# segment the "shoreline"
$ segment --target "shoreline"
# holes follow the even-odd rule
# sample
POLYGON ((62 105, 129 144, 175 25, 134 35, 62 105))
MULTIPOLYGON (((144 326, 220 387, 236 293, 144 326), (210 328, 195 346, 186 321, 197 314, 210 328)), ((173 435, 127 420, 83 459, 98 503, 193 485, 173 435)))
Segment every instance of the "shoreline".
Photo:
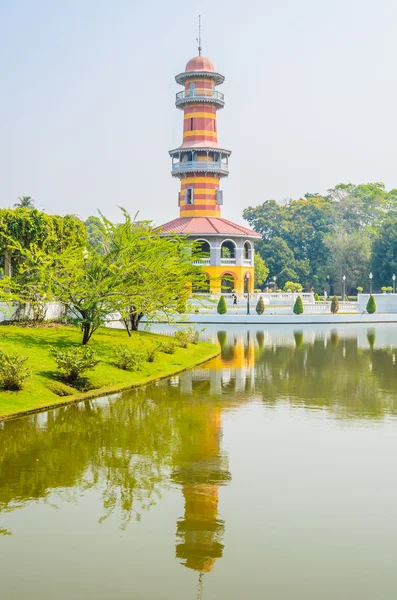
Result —
POLYGON ((100 388, 69 397, 69 399, 43 406, 5 415, 0 414, 0 423, 6 421, 23 417, 30 415, 57 409, 69 405, 89 400, 97 399, 102 397, 109 396, 157 382, 181 373, 188 371, 208 362, 218 356, 221 351, 219 347, 214 352, 204 359, 189 366, 178 370, 174 370, 159 376, 148 377, 140 382, 128 383, 100 388))

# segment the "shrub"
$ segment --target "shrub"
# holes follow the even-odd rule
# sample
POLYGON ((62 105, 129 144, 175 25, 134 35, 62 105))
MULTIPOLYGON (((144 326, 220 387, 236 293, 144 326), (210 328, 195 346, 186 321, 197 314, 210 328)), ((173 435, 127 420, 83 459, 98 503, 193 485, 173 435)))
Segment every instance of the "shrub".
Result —
POLYGON ((390 293, 393 291, 393 287, 392 286, 388 286, 387 288, 387 292, 390 293))
POLYGON ((363 287, 361 286, 359 286, 356 288, 358 293, 362 293, 363 291, 363 287))
POLYGON ((376 304, 374 296, 371 294, 370 296, 366 307, 367 313, 372 314, 374 314, 376 311, 376 304))
POLYGON ((60 369, 63 377, 68 383, 75 383, 80 378, 82 374, 94 368, 100 361, 96 356, 94 351, 90 348, 85 346, 78 348, 72 348, 68 350, 63 350, 53 349, 52 353, 59 369, 60 369))
POLYGON ((160 342, 158 350, 163 353, 168 354, 170 355, 175 353, 176 347, 174 342, 172 341, 163 341, 165 342, 160 342))
POLYGON ((154 362, 158 351, 159 351, 160 343, 153 343, 147 347, 146 352, 146 358, 147 362, 154 362))
POLYGON ((339 303, 338 298, 334 295, 331 302, 331 312, 332 314, 336 314, 339 310, 339 303))
POLYGON ((262 296, 260 296, 257 303, 256 307, 256 311, 258 315, 260 315, 264 313, 265 307, 264 301, 262 296))
POLYGON ((183 348, 187 348, 188 343, 198 344, 199 340, 200 332, 192 327, 188 327, 187 329, 177 331, 174 335, 179 344, 183 348))
POLYGON ((186 348, 188 347, 189 339, 189 333, 185 330, 180 330, 175 332, 174 336, 177 341, 182 348, 186 348))
POLYGON ((300 292, 303 290, 303 286, 301 284, 290 281, 287 281, 284 286, 284 291, 289 292, 300 292))
POLYGON ((385 293, 386 293, 387 290, 387 286, 382 286, 381 289, 382 292, 385 293))
POLYGON ((29 357, 17 355, 19 354, 10 354, 8 355, 0 350, 0 386, 7 390, 19 390, 23 388, 24 383, 31 375, 31 369, 25 365, 29 357))
POLYGON ((314 295, 314 299, 316 302, 320 301, 320 297, 318 293, 315 293, 314 295))
POLYGON ((296 299, 293 309, 293 312, 297 315, 298 315, 302 314, 304 310, 301 296, 298 296, 296 299))
POLYGON ((217 309, 218 314, 224 314, 227 312, 227 308, 225 298, 222 294, 218 302, 217 309))
POLYGON ((120 369, 128 371, 136 371, 140 370, 145 359, 145 354, 143 350, 139 349, 133 349, 128 347, 124 345, 118 345, 113 348, 115 356, 115 365, 120 369))

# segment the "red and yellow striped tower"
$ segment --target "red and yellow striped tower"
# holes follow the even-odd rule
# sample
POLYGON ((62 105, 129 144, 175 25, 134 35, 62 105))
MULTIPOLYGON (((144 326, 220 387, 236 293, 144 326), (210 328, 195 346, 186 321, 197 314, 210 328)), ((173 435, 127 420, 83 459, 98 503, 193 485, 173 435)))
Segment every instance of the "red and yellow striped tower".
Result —
POLYGON ((169 152, 172 159, 172 175, 180 179, 181 184, 178 200, 180 217, 163 225, 161 229, 164 235, 178 233, 186 235, 200 243, 204 258, 201 262, 207 276, 206 288, 216 293, 235 291, 239 293, 253 291, 254 281, 254 254, 253 241, 261 235, 245 227, 231 222, 221 217, 221 207, 223 203, 223 192, 221 188, 221 178, 228 176, 229 170, 228 160, 231 152, 218 144, 217 111, 224 107, 224 95, 215 88, 224 82, 224 76, 215 71, 213 63, 207 58, 203 57, 199 45, 199 55, 189 60, 184 71, 176 76, 176 81, 185 88, 176 95, 176 106, 183 111, 184 116, 182 144, 169 152))

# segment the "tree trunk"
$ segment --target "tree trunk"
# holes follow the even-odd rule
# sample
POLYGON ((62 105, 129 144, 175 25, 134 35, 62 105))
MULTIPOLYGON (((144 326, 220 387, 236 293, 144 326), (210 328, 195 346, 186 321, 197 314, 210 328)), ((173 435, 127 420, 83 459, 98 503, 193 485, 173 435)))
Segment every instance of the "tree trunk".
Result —
POLYGON ((138 331, 139 323, 143 316, 144 316, 143 313, 130 312, 129 319, 129 327, 131 331, 138 331))
POLYGON ((82 345, 86 345, 88 342, 90 338, 90 332, 91 328, 90 323, 86 323, 82 325, 83 335, 82 345))
POLYGON ((7 277, 11 277, 12 275, 12 271, 11 254, 9 250, 5 250, 4 259, 4 276, 7 277))

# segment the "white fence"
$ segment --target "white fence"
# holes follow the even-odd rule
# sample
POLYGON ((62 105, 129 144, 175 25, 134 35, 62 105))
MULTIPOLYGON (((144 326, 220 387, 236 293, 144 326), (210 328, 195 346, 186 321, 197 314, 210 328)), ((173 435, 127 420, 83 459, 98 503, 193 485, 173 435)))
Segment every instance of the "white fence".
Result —
MULTIPOLYGON (((0 303, 0 322, 12 320, 25 320, 34 318, 34 311, 30 305, 28 304, 20 306, 16 303, 0 303)), ((43 305, 44 320, 51 320, 61 318, 65 313, 65 308, 62 304, 54 302, 48 302, 43 305)))

